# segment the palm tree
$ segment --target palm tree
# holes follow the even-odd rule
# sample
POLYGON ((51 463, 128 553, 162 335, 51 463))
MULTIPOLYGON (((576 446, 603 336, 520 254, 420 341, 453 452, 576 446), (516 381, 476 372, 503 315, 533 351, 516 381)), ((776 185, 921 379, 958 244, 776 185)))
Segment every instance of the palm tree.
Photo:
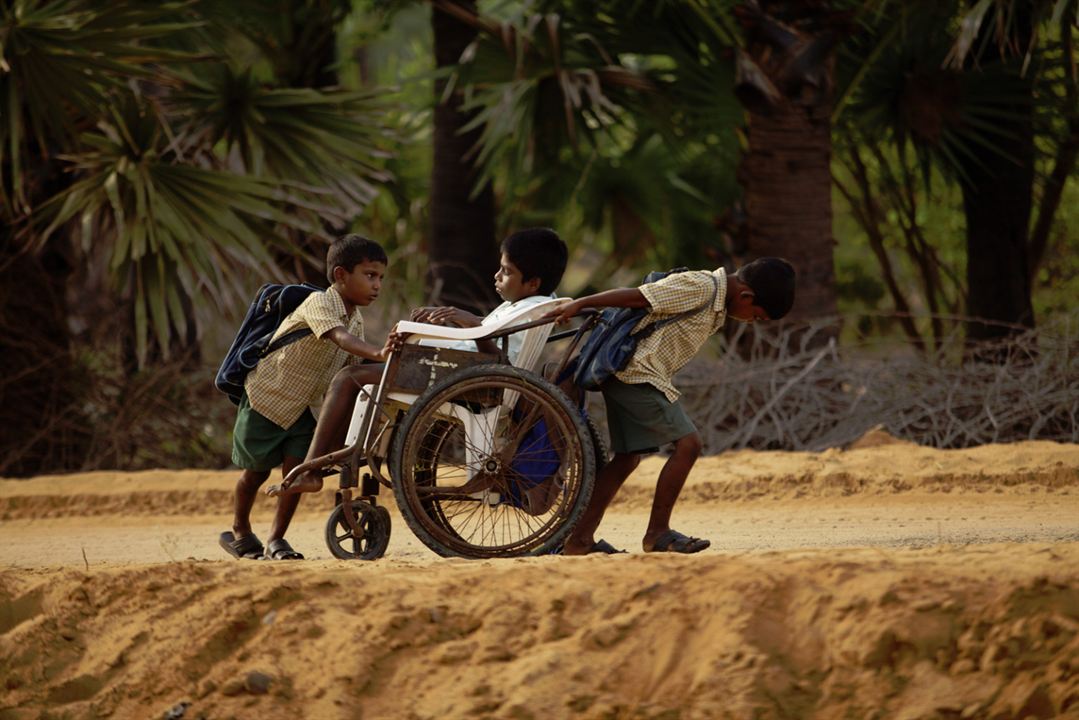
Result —
POLYGON ((477 29, 467 21, 476 16, 476 3, 471 1, 435 2, 431 17, 436 67, 442 72, 435 86, 436 99, 433 123, 433 161, 431 183, 428 289, 433 302, 461 307, 476 312, 490 308, 497 301, 492 278, 498 266, 495 232, 495 202, 493 189, 489 181, 481 176, 473 161, 476 144, 483 131, 475 122, 476 113, 462 107, 461 91, 446 80, 447 70, 458 63, 466 49, 476 39, 477 29))
POLYGON ((833 83, 832 71, 834 49, 843 37, 842 15, 824 3, 767 0, 740 4, 736 9, 745 31, 744 48, 738 51, 736 92, 748 110, 746 151, 738 176, 745 190, 744 203, 748 221, 748 242, 755 256, 784 256, 799 269, 799 293, 792 320, 833 316, 837 311, 833 252, 831 186, 833 83))
MULTIPOLYGON (((252 278, 283 277, 272 261, 273 248, 295 255, 286 238, 289 230, 325 238, 324 219, 346 226, 361 211, 385 177, 378 167, 390 141, 379 121, 384 102, 368 93, 279 88, 231 65, 226 53, 212 43, 217 27, 204 24, 196 6, 186 3, 164 3, 16 0, 0 9, 0 88, 11 110, 0 116, 0 205, 4 229, 0 260, 11 299, 0 308, 5 327, 17 326, 43 347, 68 348, 72 319, 92 324, 96 303, 67 306, 67 284, 78 267, 106 269, 110 281, 98 289, 121 298, 130 310, 134 355, 141 365, 150 357, 168 357, 176 336, 186 336, 199 318, 212 318, 225 306, 243 303, 252 278), (27 297, 41 298, 32 326, 17 315, 18 302, 27 297)), ((39 387, 43 397, 60 397, 52 404, 42 399, 22 403, 21 411, 55 413, 70 373, 68 367, 42 364, 42 356, 4 352, 5 362, 15 363, 4 376, 21 378, 18 387, 39 387)))
MULTIPOLYGON (((734 2, 641 4, 617 1, 601 3, 548 3, 539 7, 550 12, 525 15, 502 23, 483 18, 470 19, 481 34, 460 72, 469 107, 478 110, 476 127, 482 121, 479 156, 491 178, 501 167, 507 196, 526 185, 535 199, 548 194, 552 176, 571 189, 561 199, 579 198, 588 180, 601 177, 606 157, 629 159, 659 137, 668 156, 691 164, 702 147, 715 151, 711 175, 733 174, 733 146, 744 115, 734 104, 736 86, 732 49, 746 43, 742 66, 752 65, 773 91, 766 103, 755 103, 751 92, 743 96, 750 108, 748 144, 739 176, 749 220, 749 257, 772 254, 791 257, 804 277, 797 318, 833 316, 836 308, 832 251, 829 156, 830 79, 826 71, 836 36, 834 15, 817 9, 808 18, 798 15, 796 4, 773 3, 752 17, 744 16, 748 44, 737 29, 734 2), (780 52, 766 48, 776 27, 788 32, 793 39, 780 52), (762 61, 765 55, 784 60, 771 67, 762 61)), ((609 217, 636 219, 612 224, 616 233, 613 249, 621 260, 633 255, 617 237, 619 226, 640 238, 672 244, 662 230, 673 226, 639 210, 648 204, 610 196, 609 217)), ((686 182, 689 173, 662 173, 659 165, 647 193, 663 198, 668 182, 707 203, 710 222, 716 224, 735 198, 707 196, 716 183, 708 180, 695 188, 686 182)), ((697 245, 720 245, 720 232, 712 226, 693 234, 697 245)), ((715 259, 742 248, 721 248, 715 259)))
MULTIPOLYGON (((661 129, 646 117, 669 126, 658 107, 647 108, 640 93, 657 89, 646 71, 619 66, 598 39, 610 44, 640 40, 611 37, 616 30, 609 16, 596 16, 589 7, 575 14, 565 7, 568 14, 526 15, 499 22, 472 14, 457 13, 479 33, 466 52, 466 61, 456 65, 452 81, 463 90, 464 108, 475 116, 468 128, 479 133, 472 151, 482 172, 474 186, 495 182, 503 204, 503 223, 542 223, 610 234, 613 262, 603 268, 614 270, 623 262, 647 256, 662 264, 681 257, 679 238, 670 238, 672 226, 688 216, 678 210, 689 210, 696 246, 687 251, 694 256, 705 236, 718 234, 709 226, 716 213, 706 197, 677 175, 681 169, 710 180, 716 172, 703 167, 702 153, 688 141, 678 146, 659 144, 661 129), (631 117, 626 108, 631 106, 639 115, 631 117)), ((569 241, 579 240, 581 233, 567 230, 569 241)), ((701 107, 713 108, 711 99, 701 107)))
MULTIPOLYGON (((961 187, 966 225, 966 278, 960 285, 965 291, 965 314, 982 321, 970 324, 967 337, 977 340, 1001 337, 1034 325, 1030 279, 1042 256, 1066 178, 1071 174, 1079 147, 1079 93, 1071 44, 1076 4, 1070 0, 1053 3, 978 3, 974 8, 958 2, 915 8, 893 3, 847 49, 848 101, 841 126, 853 139, 845 153, 855 174, 867 179, 859 153, 872 153, 883 177, 902 177, 908 189, 916 183, 907 156, 923 170, 925 192, 934 167, 961 187), (1032 228, 1038 158, 1035 137, 1056 150, 1032 228), (1046 41, 1055 27, 1059 32, 1059 44, 1046 41), (1035 27, 1039 28, 1042 46, 1034 45, 1035 27)), ((923 262, 920 272, 929 309, 936 313, 942 267, 930 246, 916 253, 923 262)), ((875 247, 899 310, 904 305, 879 239, 875 247)), ((905 227, 915 227, 911 192, 901 214, 910 214, 905 227)), ((862 206, 863 218, 873 212, 872 201, 862 206)), ((940 335, 939 323, 934 323, 934 335, 940 335)), ((911 323, 907 334, 918 335, 911 323)))

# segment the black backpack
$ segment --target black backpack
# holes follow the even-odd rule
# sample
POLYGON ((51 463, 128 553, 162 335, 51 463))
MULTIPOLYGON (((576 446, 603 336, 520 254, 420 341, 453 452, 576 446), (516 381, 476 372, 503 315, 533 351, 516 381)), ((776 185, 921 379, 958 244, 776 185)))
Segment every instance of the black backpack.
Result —
POLYGON ((225 393, 234 404, 239 404, 247 375, 263 357, 312 333, 311 328, 303 327, 287 333, 271 343, 271 338, 286 317, 294 311, 309 295, 322 289, 310 284, 265 284, 258 291, 215 377, 214 384, 217 389, 225 393))
MULTIPOLYGON (((591 331, 580 351, 573 373, 574 384, 585 390, 598 390, 601 384, 617 372, 625 368, 640 342, 662 327, 700 311, 714 303, 719 287, 713 275, 714 289, 712 299, 703 305, 655 322, 634 333, 633 329, 649 312, 649 308, 607 308, 601 314, 599 322, 591 331)), ((642 284, 652 283, 677 273, 686 272, 687 268, 681 267, 666 271, 654 271, 645 276, 642 284)))

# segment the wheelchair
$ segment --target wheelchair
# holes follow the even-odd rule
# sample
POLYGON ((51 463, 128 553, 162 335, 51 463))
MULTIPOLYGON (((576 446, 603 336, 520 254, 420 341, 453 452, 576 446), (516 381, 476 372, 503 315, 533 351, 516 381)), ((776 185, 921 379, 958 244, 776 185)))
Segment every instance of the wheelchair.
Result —
POLYGON ((541 316, 567 300, 553 299, 525 308, 495 324, 463 329, 412 322, 399 322, 398 331, 410 334, 406 343, 387 360, 379 386, 366 386, 360 391, 343 448, 297 466, 284 482, 310 470, 340 477, 335 506, 327 520, 325 538, 332 555, 341 559, 377 559, 386 552, 391 532, 390 513, 378 501, 381 488, 391 489, 402 518, 421 542, 442 557, 497 558, 546 554, 558 550, 586 507, 592 492, 598 465, 606 461, 604 442, 579 405, 534 369, 547 342, 573 337, 557 367, 559 374, 596 318, 590 315, 579 328, 552 335, 553 323, 541 316), (437 346, 450 340, 502 340, 500 353, 469 352, 437 346), (514 364, 508 363, 508 337, 517 332, 524 336, 514 364))

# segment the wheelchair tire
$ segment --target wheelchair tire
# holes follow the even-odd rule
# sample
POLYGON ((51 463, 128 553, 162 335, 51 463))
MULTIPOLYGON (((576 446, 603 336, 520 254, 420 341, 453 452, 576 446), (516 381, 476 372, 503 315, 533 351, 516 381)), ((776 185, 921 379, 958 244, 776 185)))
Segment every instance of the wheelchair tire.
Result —
POLYGON ((349 560, 374 560, 383 556, 388 546, 391 530, 391 522, 388 510, 381 506, 375 506, 363 500, 352 500, 351 506, 364 535, 358 539, 354 536, 344 514, 344 505, 340 504, 335 507, 328 518, 325 530, 325 540, 332 555, 338 559, 349 560))
POLYGON ((461 369, 430 387, 416 400, 395 433, 392 451, 395 499, 407 524, 425 545, 440 555, 473 558, 511 557, 546 554, 560 546, 587 506, 594 485, 596 462, 593 437, 580 413, 557 387, 537 375, 511 366, 493 364, 461 369), (480 433, 485 436, 472 446, 496 448, 495 452, 477 451, 470 469, 463 424, 446 413, 487 411, 489 419, 506 392, 518 393, 512 413, 503 412, 480 433), (542 461, 556 468, 540 481, 522 474, 520 463, 542 453, 542 461), (543 427, 544 449, 533 452, 520 446, 528 436, 537 448, 540 442, 528 433, 543 427), (508 448, 516 438, 514 456, 504 458, 497 448, 508 448), (486 487, 480 492, 467 492, 477 481, 486 487))
POLYGON ((585 416, 585 422, 589 437, 592 444, 596 467, 596 474, 608 463, 610 456, 610 452, 605 438, 596 425, 594 420, 589 416, 585 416))

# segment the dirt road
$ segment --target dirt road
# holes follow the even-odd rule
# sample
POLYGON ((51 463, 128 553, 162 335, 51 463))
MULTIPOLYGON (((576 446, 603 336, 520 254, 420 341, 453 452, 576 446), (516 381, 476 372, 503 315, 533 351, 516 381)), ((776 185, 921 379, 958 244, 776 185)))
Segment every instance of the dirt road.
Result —
MULTIPOLYGON (((321 539, 331 493, 305 499, 289 538, 310 559, 300 563, 232 561, 217 546, 217 534, 227 527, 233 473, 192 470, 87 474, 0 482, 0 720, 44 717, 189 718, 822 718, 1079 718, 1079 446, 1033 443, 942 452, 871 437, 865 448, 819 453, 738 453, 700 460, 675 512, 676 528, 713 540, 713 547, 697 556, 644 555, 639 544, 660 459, 644 462, 606 518, 600 534, 630 554, 579 558, 546 557, 484 562, 439 559, 416 540, 394 509, 394 531, 386 558, 372 563, 333 561, 321 539)), ((256 506, 256 527, 264 534, 273 502, 264 498, 256 506)))

